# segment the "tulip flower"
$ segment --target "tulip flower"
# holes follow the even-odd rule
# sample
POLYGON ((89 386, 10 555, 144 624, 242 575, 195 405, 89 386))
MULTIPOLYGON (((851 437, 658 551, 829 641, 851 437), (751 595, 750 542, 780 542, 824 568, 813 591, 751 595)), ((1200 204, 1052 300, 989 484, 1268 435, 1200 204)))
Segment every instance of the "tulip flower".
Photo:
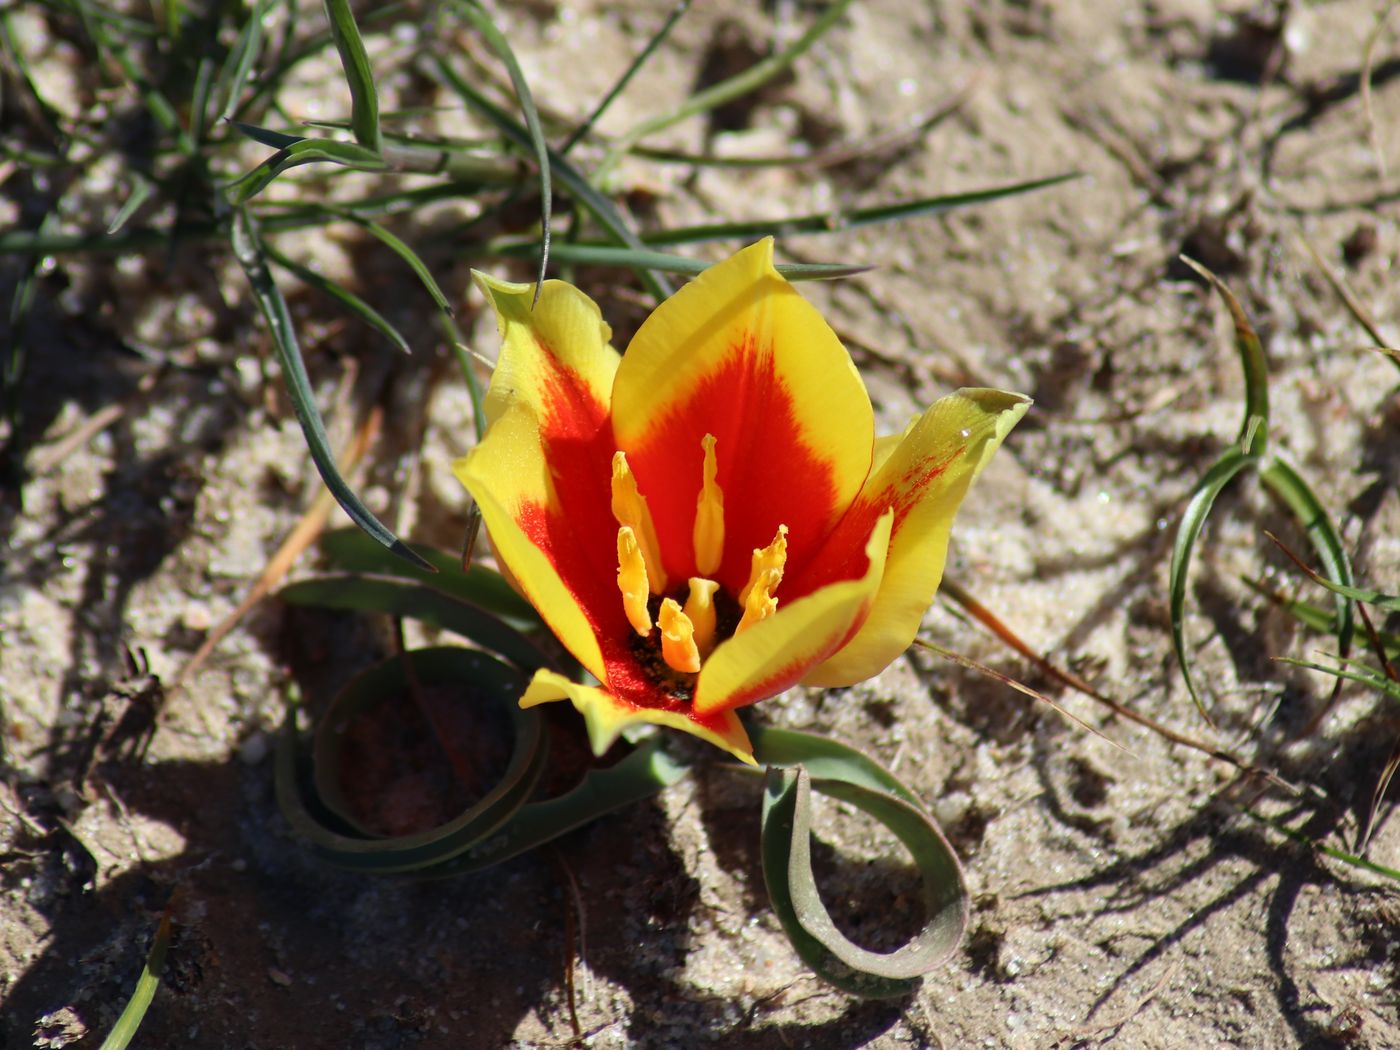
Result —
POLYGON ((877 674, 910 645, 941 579, 952 520, 971 483, 1030 403, 1021 394, 966 388, 937 401, 897 436, 876 439, 870 398, 846 350, 816 310, 775 270, 769 238, 710 268, 655 309, 620 356, 595 303, 568 282, 546 281, 534 305, 534 287, 474 275, 497 315, 503 345, 485 398, 486 434, 453 468, 478 504, 499 564, 596 684, 539 669, 519 702, 525 707, 568 698, 585 718, 593 750, 600 755, 631 724, 652 723, 690 732, 751 763, 754 755, 736 710, 800 684, 836 688, 877 674))

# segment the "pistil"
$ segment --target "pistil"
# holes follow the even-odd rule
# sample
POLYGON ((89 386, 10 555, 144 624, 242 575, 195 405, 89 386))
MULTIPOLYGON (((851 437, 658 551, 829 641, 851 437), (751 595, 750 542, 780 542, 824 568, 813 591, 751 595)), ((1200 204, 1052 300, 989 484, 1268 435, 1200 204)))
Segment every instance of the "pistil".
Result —
POLYGON ((694 636, 694 626, 677 602, 670 597, 661 602, 658 619, 660 631, 662 656, 667 665, 673 670, 685 673, 697 673, 701 666, 701 657, 694 636))
POLYGON ((716 437, 707 433, 702 440, 704 455, 702 482, 693 529, 693 541, 696 566, 701 576, 710 577, 716 573, 722 561, 725 531, 723 494, 717 481, 716 437))
POLYGON ((716 612, 714 602, 715 595, 719 588, 717 581, 701 577, 692 577, 689 581, 689 593, 683 610, 685 615, 692 624, 694 640, 701 658, 707 657, 715 646, 716 612))

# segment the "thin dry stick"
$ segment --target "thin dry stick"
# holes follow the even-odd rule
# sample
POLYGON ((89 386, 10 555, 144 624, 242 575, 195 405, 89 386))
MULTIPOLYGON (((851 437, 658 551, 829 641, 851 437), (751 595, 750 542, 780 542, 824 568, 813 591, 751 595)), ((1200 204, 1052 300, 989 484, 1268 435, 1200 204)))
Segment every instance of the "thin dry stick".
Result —
POLYGON ((1378 349, 1391 353, 1384 338, 1367 310, 1342 276, 1334 272, 1322 258, 1310 241, 1300 236, 1299 241, 1312 258, 1336 294, 1340 297, 1355 321, 1366 331, 1378 349))
MULTIPOLYGON (((1263 778, 1275 785, 1295 794, 1297 790, 1275 774, 1246 762, 1221 749, 1177 731, 1133 710, 1101 693, 1073 673, 1060 668, 1035 652, 993 613, 974 598, 961 586, 945 577, 940 586, 941 592, 964 607, 968 613, 980 622, 1000 640, 1052 678, 1102 704, 1121 717, 1147 728, 1172 742, 1200 752, 1215 760, 1225 762, 1244 774, 1263 778)), ((1014 686, 1031 695, 1040 695, 1016 682, 1014 686)))
POLYGON ((1387 167, 1378 125, 1374 116, 1372 101, 1372 83, 1375 51, 1390 16, 1395 7, 1396 0, 1391 0, 1378 17, 1366 41, 1360 79, 1360 94, 1371 147, 1375 155, 1378 173, 1383 181, 1387 176, 1387 167))
MULTIPOLYGON (((193 675, 227 634, 240 622, 242 618, 286 576, 298 558, 321 534, 336 503, 329 490, 322 487, 312 505, 274 555, 248 593, 233 611, 213 629, 198 649, 175 676, 171 688, 172 693, 182 688, 184 683, 193 675)), ((382 423, 383 409, 376 405, 371 409, 342 456, 339 465, 342 474, 352 471, 373 443, 382 423)))
POLYGON ((36 453, 32 469, 35 476, 42 476, 61 465, 75 451, 85 445, 101 432, 118 420, 153 389, 162 370, 158 368, 148 372, 141 377, 133 394, 125 400, 104 406, 64 437, 36 453))

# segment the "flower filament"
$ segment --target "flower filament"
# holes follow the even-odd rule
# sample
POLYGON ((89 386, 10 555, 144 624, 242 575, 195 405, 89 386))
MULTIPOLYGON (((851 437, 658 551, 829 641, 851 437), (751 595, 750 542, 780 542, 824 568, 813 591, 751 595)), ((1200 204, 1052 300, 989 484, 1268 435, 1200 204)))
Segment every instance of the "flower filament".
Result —
POLYGON ((680 589, 669 590, 652 515, 621 450, 613 458, 611 488, 613 514, 619 525, 617 541, 618 584, 628 622, 673 675, 694 676, 723 636, 742 633, 775 613, 787 555, 787 525, 781 525, 769 546, 753 550, 748 581, 737 596, 726 593, 714 578, 723 560, 725 534, 724 495, 718 483, 717 439, 709 433, 702 439, 703 465, 692 535, 697 576, 689 578, 682 606, 680 589))

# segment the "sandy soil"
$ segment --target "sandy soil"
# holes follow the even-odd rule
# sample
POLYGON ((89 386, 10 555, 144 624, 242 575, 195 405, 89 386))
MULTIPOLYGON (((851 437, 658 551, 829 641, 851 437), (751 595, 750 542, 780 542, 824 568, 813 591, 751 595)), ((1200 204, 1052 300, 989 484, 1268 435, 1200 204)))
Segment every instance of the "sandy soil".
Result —
MULTIPOLYGON (((568 1045, 573 1036, 564 975, 570 965, 585 1046, 768 1047, 1400 1047, 1400 902, 1394 884, 1317 856, 1243 816, 1231 769, 1056 691, 1057 700, 1101 736, 990 681, 917 651, 853 690, 794 694, 761 707, 771 722, 827 732, 875 753, 929 800, 965 860, 975 911, 964 950, 907 1002, 857 1003, 805 975, 767 909, 758 866, 756 790, 714 767, 541 853, 458 883, 391 882, 328 871, 297 846, 272 800, 269 745, 290 688, 314 689, 366 636, 348 619, 293 617, 269 603, 229 637, 191 686, 164 705, 144 761, 106 749, 83 777, 94 738, 150 700, 249 586, 315 491, 299 432, 268 377, 268 346, 237 271, 194 250, 174 260, 57 259, 43 268, 24 427, 8 435, 0 514, 0 688, 6 735, 0 926, 0 1039, 6 1047, 96 1045, 128 998, 160 910, 174 894, 178 921, 167 976, 136 1046, 429 1048, 568 1045), (62 457, 64 437, 111 403, 122 417, 62 457), (124 649, 145 653, 150 669, 125 667, 124 649), (142 387, 155 358, 172 362, 142 387)), ((926 5, 867 0, 788 79, 714 124, 678 127, 669 144, 757 154, 867 140, 962 98, 947 119, 894 153, 796 172, 623 168, 658 226, 866 204, 1078 170, 1082 181, 978 210, 784 244, 792 258, 872 263, 874 274, 808 290, 851 345, 888 431, 949 386, 969 382, 1023 389, 1038 401, 962 512, 949 571, 1040 649, 1146 715, 1234 748, 1309 790, 1298 798, 1268 793, 1255 806, 1348 849, 1400 720, 1370 694, 1349 691, 1316 735, 1296 739, 1326 697, 1327 683, 1271 660, 1327 647, 1251 596, 1240 575, 1293 583, 1262 529, 1298 533, 1251 481, 1221 500, 1192 579, 1189 631, 1219 730, 1204 725, 1181 686, 1166 621, 1166 568, 1173 527, 1194 481, 1238 430, 1242 385, 1216 302, 1173 261, 1184 250, 1230 280, 1264 335, 1274 379, 1274 440, 1339 518, 1361 577, 1392 590, 1400 574, 1400 411, 1393 365, 1373 353, 1299 242, 1306 236, 1395 338, 1400 65, 1394 30, 1379 37, 1368 126, 1358 77, 1378 3, 1282 4, 1280 33, 1253 31, 1204 0, 1014 0, 926 5)), ((390 422, 363 483, 372 505, 417 539, 455 545, 465 502, 447 467, 470 439, 469 404, 434 332, 430 305, 384 254, 348 235, 304 247, 357 282, 421 348, 405 361, 310 297, 295 306, 338 441, 366 398, 384 398, 390 422)), ((580 116, 662 18, 658 4, 588 2, 516 7, 510 32, 542 101, 580 116)), ((811 18, 808 6, 781 2, 766 14, 729 1, 698 6, 604 126, 615 132, 811 18)), ((856 936, 887 934, 915 890, 891 843, 832 805, 820 850, 832 899, 856 936)), ((1050 689, 1003 647, 940 605, 927 618, 928 637, 1050 689)), ((434 214, 407 226, 472 321, 465 266, 434 214)), ((34 57, 60 95, 73 55, 60 41, 30 39, 34 57)), ((307 73, 307 116, 338 111, 330 67, 307 73)), ((628 294, 592 286, 622 336, 637 319, 628 294)), ((1400 866, 1400 825, 1387 820, 1368 855, 1400 866)))

